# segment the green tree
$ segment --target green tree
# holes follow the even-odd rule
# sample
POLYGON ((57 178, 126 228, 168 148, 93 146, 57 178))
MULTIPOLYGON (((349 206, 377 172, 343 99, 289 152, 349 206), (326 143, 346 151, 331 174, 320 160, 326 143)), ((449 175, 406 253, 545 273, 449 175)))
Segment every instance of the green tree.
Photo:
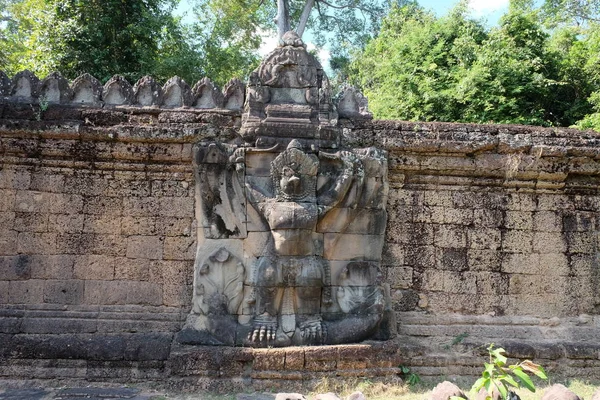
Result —
POLYGON ((502 18, 498 27, 487 29, 468 16, 467 2, 462 1, 447 15, 439 18, 415 4, 394 7, 384 22, 379 36, 371 42, 353 64, 352 79, 364 88, 376 117, 418 120, 512 123, 543 125, 571 125, 589 111, 589 104, 586 99, 590 92, 580 61, 570 58, 570 53, 563 54, 558 45, 566 46, 576 54, 577 36, 552 41, 529 2, 513 3, 508 13, 502 18))

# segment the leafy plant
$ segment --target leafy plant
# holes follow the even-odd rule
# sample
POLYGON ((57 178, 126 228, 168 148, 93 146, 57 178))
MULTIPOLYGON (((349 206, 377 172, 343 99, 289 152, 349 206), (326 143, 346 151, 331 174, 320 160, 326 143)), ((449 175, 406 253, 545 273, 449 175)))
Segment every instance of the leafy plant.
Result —
POLYGON ((420 383, 421 379, 419 375, 411 371, 409 367, 401 365, 399 367, 401 371, 400 375, 404 381, 406 383, 410 386, 414 386, 420 383))
POLYGON ((491 399, 491 393, 495 388, 504 400, 508 399, 510 387, 519 388, 525 388, 535 393, 536 388, 528 373, 532 374, 544 380, 547 380, 547 376, 542 366, 536 364, 529 360, 526 360, 516 364, 507 365, 507 358, 504 354, 506 351, 502 348, 495 348, 493 342, 488 348, 490 363, 484 363, 484 370, 481 377, 473 385, 472 390, 478 392, 481 388, 485 388, 488 394, 487 399, 491 399))

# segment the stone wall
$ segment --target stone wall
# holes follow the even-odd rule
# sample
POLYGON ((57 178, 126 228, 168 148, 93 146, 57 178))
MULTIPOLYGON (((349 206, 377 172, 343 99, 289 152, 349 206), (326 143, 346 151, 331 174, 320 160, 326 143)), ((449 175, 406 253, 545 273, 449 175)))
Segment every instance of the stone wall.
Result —
MULTIPOLYGON (((12 378, 157 379, 178 370, 171 359, 173 336, 183 325, 191 300, 196 226, 192 164, 192 144, 201 140, 236 141, 241 113, 230 110, 167 109, 125 106, 103 108, 52 104, 46 107, 6 101, 0 104, 0 379, 12 378)), ((491 341, 505 345, 514 357, 535 357, 557 373, 600 377, 600 346, 595 343, 600 331, 600 268, 598 264, 598 164, 600 135, 572 130, 511 126, 341 120, 346 146, 376 146, 388 151, 390 190, 383 276, 390 285, 399 334, 396 340, 403 363, 422 375, 474 375, 483 358, 464 352, 491 341)), ((321 373, 338 370, 337 360, 321 373)), ((253 359, 252 355, 242 357, 241 364, 253 359)))

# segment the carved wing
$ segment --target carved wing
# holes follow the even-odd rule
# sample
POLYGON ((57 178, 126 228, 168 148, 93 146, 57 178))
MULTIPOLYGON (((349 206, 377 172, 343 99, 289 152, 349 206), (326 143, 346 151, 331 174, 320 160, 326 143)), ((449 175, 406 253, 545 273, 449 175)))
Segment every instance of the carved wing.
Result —
POLYGON ((194 166, 197 189, 197 199, 201 222, 205 238, 211 239, 234 238, 247 238, 246 221, 246 203, 244 185, 244 168, 243 149, 229 148, 217 143, 195 145, 194 152, 194 166))

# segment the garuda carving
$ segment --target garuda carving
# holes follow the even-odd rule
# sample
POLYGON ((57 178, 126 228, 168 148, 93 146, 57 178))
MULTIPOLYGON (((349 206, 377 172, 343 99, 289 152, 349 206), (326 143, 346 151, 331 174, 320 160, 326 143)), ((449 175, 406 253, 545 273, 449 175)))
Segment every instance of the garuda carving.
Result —
POLYGON ((383 338, 389 334, 383 327, 390 326, 389 291, 380 279, 381 253, 386 222, 387 164, 385 152, 377 149, 339 149, 339 130, 320 119, 325 111, 334 113, 328 86, 321 67, 298 40, 288 40, 285 45, 266 58, 249 86, 242 131, 251 124, 253 134, 244 136, 246 144, 199 143, 195 148, 195 168, 197 187, 197 215, 199 227, 192 310, 178 340, 183 343, 264 346, 310 345, 356 342, 370 337, 383 338), (316 98, 307 102, 308 95, 316 98))

